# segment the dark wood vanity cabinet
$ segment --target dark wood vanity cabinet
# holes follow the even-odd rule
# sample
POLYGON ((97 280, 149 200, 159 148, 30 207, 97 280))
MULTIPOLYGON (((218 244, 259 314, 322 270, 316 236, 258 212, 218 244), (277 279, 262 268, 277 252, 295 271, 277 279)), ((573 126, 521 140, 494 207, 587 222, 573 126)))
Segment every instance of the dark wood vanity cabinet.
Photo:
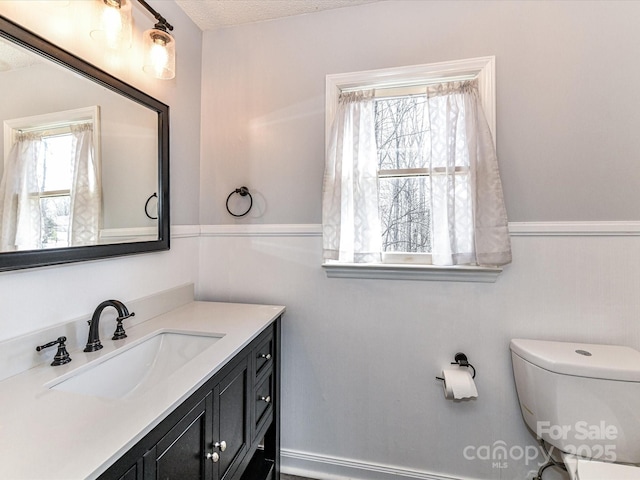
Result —
POLYGON ((249 393, 248 386, 248 358, 243 356, 235 367, 216 386, 155 445, 145 453, 143 462, 144 480, 183 478, 225 480, 236 470, 248 449, 247 418, 249 393))
POLYGON ((144 454, 143 459, 142 477, 146 479, 159 478, 182 478, 202 479, 211 478, 211 463, 203 461, 207 445, 207 437, 211 437, 210 415, 212 394, 210 392, 205 398, 176 424, 161 440, 144 454))
POLYGON ((279 318, 246 347, 102 475, 99 479, 136 480, 279 480, 279 354, 280 320, 279 318))

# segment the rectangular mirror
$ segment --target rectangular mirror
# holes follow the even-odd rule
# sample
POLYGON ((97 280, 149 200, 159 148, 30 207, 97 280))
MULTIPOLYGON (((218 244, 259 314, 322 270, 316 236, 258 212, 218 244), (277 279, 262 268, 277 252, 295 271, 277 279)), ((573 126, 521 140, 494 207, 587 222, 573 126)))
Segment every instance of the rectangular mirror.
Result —
POLYGON ((12 22, 0 15, 0 113, 3 129, 0 144, 0 271, 73 262, 169 249, 169 107, 164 104, 12 22))

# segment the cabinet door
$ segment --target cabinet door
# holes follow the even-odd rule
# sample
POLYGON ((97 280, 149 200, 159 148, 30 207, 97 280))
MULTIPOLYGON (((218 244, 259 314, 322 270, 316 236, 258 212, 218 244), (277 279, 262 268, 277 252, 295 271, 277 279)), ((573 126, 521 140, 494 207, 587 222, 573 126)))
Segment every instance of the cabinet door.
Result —
POLYGON ((249 371, 248 366, 248 359, 246 356, 214 389, 214 412, 213 427, 214 451, 220 451, 220 459, 217 464, 218 472, 217 479, 226 480, 231 478, 248 450, 249 425, 248 392, 249 371))
POLYGON ((119 478, 119 480, 143 480, 143 461, 141 457, 124 475, 119 478))
POLYGON ((211 422, 212 394, 210 393, 187 414, 151 449, 144 456, 144 480, 210 480, 212 473, 212 462, 206 459, 207 445, 211 438, 211 422))

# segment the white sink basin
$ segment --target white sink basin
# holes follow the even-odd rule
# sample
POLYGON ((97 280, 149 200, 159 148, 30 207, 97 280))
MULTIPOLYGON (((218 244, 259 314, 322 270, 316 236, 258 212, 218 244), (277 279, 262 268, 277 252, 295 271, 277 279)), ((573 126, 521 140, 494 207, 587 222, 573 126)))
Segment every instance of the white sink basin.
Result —
POLYGON ((167 377, 215 343, 222 337, 218 335, 198 334, 175 332, 160 332, 141 342, 116 351, 109 355, 55 380, 46 386, 52 389, 107 398, 122 398, 133 395, 167 377))

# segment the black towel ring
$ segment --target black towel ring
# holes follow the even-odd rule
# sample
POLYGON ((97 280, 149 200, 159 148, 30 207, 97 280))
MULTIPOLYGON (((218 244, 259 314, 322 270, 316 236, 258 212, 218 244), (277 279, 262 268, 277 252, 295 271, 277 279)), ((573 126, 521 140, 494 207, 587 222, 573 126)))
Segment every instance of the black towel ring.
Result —
POLYGON ((241 217, 245 215, 250 211, 252 207, 253 201, 252 197, 247 187, 243 186, 236 189, 229 194, 226 200, 226 208, 229 214, 235 217, 241 217), (243 197, 248 196, 250 200, 249 206, 245 212, 240 214, 236 214, 232 212, 229 207, 229 200, 234 194, 238 194, 243 197))
POLYGON ((146 200, 144 210, 145 208, 145 213, 147 217, 153 220, 155 220, 159 217, 156 216, 156 217, 151 216, 148 211, 149 202, 150 202, 153 197, 158 198, 156 193, 155 192, 146 200))

